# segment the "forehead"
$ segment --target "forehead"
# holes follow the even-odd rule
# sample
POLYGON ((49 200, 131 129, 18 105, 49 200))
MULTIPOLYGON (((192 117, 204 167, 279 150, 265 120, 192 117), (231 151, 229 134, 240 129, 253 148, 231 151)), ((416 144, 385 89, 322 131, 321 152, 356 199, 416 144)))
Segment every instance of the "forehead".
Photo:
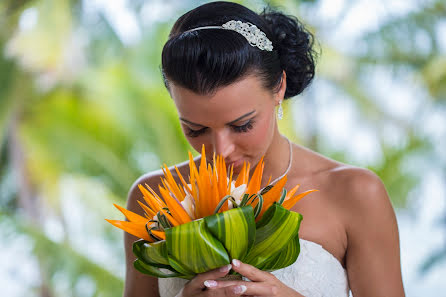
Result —
POLYGON ((217 122, 225 123, 229 122, 245 114, 254 110, 259 111, 272 104, 272 93, 263 87, 259 78, 251 75, 246 77, 241 80, 219 89, 214 94, 208 95, 200 95, 193 92, 188 89, 172 84, 170 86, 170 93, 175 103, 180 117, 205 126, 211 126, 217 122))

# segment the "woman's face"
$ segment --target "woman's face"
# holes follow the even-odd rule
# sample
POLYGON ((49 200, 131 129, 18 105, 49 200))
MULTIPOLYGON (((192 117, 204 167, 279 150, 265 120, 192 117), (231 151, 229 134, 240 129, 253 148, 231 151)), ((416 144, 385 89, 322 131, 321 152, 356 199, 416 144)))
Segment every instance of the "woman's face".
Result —
POLYGON ((238 173, 244 161, 257 164, 261 157, 266 154, 277 131, 275 115, 275 107, 283 97, 284 89, 275 94, 263 87, 260 81, 256 76, 250 75, 239 81, 219 89, 214 95, 199 95, 187 89, 177 86, 171 82, 170 87, 170 93, 176 105, 183 131, 188 141, 195 150, 200 151, 204 143, 208 161, 211 160, 214 152, 223 156, 227 165, 234 164, 234 172, 238 173))

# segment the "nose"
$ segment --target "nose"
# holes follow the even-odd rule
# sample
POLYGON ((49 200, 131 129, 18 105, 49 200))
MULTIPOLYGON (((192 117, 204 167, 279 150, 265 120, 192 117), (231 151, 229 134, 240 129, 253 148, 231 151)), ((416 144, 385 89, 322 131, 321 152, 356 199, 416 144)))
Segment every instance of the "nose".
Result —
POLYGON ((223 156, 224 159, 227 159, 228 155, 229 157, 234 150, 235 146, 230 136, 224 131, 215 131, 213 138, 213 146, 215 154, 223 156))

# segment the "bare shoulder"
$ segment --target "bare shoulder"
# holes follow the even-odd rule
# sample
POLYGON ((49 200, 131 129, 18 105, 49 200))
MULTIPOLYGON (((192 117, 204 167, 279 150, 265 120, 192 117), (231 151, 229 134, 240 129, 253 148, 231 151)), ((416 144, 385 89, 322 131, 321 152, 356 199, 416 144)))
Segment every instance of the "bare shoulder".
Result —
POLYGON ((368 169, 343 164, 339 163, 339 165, 332 168, 328 171, 330 175, 334 182, 339 183, 344 187, 350 191, 358 192, 363 193, 374 193, 379 192, 384 190, 384 185, 380 178, 372 171, 368 169))
POLYGON ((346 262, 350 286, 354 296, 404 296, 402 281, 400 261, 399 238, 396 215, 384 185, 380 178, 370 170, 349 166, 340 166, 331 170, 332 181, 339 184, 334 186, 337 192, 336 199, 339 204, 338 210, 343 219, 347 237, 346 262), (370 284, 380 284, 378 286, 370 284))
POLYGON ((339 203, 343 211, 342 215, 345 219, 347 231, 350 241, 354 240, 357 237, 361 237, 365 236, 363 232, 367 229, 372 229, 381 224, 387 224, 387 227, 396 227, 396 216, 390 199, 383 183, 379 177, 370 170, 351 166, 345 166, 333 169, 332 175, 336 177, 332 179, 336 184, 332 186, 336 188, 337 198, 337 203, 339 203))
POLYGON ((336 213, 336 217, 341 221, 346 234, 348 238, 352 239, 357 232, 361 233, 365 224, 373 225, 378 221, 385 219, 392 224, 395 222, 395 216, 392 204, 382 181, 375 173, 370 170, 345 164, 328 159, 325 159, 322 163, 321 169, 309 177, 314 181, 313 187, 319 189, 319 195, 317 196, 330 211, 336 213))
POLYGON ((357 211, 366 210, 370 210, 371 207, 391 207, 390 200, 382 180, 373 172, 367 169, 342 164, 329 170, 328 174, 330 181, 330 186, 334 188, 336 192, 340 194, 337 200, 349 208, 357 211))

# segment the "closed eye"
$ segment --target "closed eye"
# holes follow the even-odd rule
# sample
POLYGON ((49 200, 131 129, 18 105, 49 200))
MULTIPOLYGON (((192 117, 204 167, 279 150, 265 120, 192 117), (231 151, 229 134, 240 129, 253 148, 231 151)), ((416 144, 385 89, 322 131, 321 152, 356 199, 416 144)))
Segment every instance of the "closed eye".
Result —
MULTIPOLYGON (((250 131, 253 127, 254 122, 253 118, 249 120, 244 124, 242 125, 229 125, 232 130, 237 133, 245 133, 250 131)), ((190 129, 192 128, 187 127, 187 129, 186 133, 188 137, 196 137, 200 136, 204 134, 208 131, 209 128, 207 127, 202 128, 198 130, 190 129)))
POLYGON ((249 119, 248 122, 243 125, 239 126, 235 125, 231 125, 231 128, 236 132, 241 133, 245 133, 252 129, 253 127, 253 123, 254 123, 253 119, 249 119))
POLYGON ((190 128, 187 128, 187 133, 186 131, 187 136, 192 137, 197 137, 205 133, 208 128, 206 127, 198 130, 194 130, 190 128))

